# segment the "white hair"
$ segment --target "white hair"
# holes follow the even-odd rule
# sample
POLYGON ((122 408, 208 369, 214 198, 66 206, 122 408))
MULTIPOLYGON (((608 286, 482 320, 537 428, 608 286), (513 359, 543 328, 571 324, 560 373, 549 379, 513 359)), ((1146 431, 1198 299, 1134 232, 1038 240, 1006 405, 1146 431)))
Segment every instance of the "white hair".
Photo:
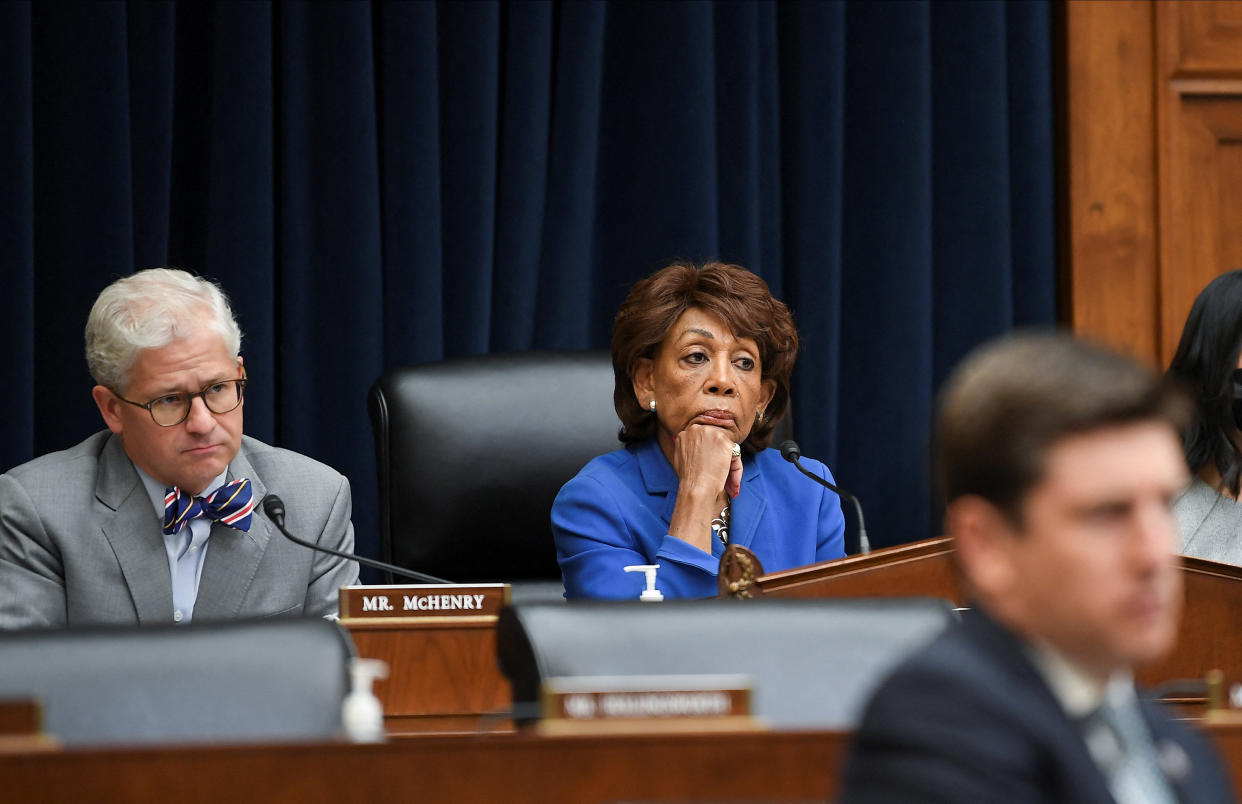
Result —
POLYGON ((195 334, 205 327, 221 336, 231 355, 240 353, 241 332, 226 295, 215 283, 178 269, 155 268, 140 271, 112 283, 100 293, 89 314, 85 332, 86 359, 95 382, 116 391, 124 390, 131 369, 140 350, 163 347, 173 342, 195 334))

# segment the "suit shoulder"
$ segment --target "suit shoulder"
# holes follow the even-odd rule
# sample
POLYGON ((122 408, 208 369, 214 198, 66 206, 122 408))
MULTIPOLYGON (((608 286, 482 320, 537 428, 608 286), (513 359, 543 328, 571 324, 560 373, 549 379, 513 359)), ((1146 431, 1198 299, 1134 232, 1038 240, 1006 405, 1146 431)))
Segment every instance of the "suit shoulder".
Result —
POLYGON ((874 709, 905 710, 909 716, 924 717, 936 711, 961 717, 970 717, 969 712, 989 712, 994 717, 1011 709, 1017 688, 1024 686, 1022 674, 1016 674, 998 657, 978 645, 961 623, 951 626, 935 639, 902 662, 882 684, 871 702, 874 709))
POLYGON ((845 765, 843 802, 1106 800, 1088 793, 1088 787, 1097 784, 1097 772, 1071 723, 1046 688, 1041 691, 1033 666, 1028 673, 1021 656, 971 630, 966 623, 958 623, 900 665, 872 696, 857 730, 845 765))
POLYGON ((566 507, 585 503, 593 505, 604 499, 611 498, 638 483, 641 475, 636 455, 630 449, 622 448, 592 459, 560 488, 553 503, 553 512, 564 511, 566 507))
POLYGON ((249 436, 243 436, 240 454, 262 475, 277 474, 283 478, 294 477, 302 478, 309 477, 324 481, 333 480, 337 482, 345 478, 342 474, 330 466, 306 455, 287 449, 273 446, 249 436))
POLYGON ((45 480, 63 485, 67 478, 76 474, 75 467, 89 469, 92 474, 102 452, 112 434, 107 429, 92 435, 81 442, 69 448, 45 454, 8 470, 5 475, 23 485, 38 484, 45 480))
POLYGON ((571 483, 581 478, 590 478, 606 484, 620 475, 629 475, 637 472, 637 457, 632 451, 626 448, 620 449, 598 456, 589 461, 569 482, 571 483))

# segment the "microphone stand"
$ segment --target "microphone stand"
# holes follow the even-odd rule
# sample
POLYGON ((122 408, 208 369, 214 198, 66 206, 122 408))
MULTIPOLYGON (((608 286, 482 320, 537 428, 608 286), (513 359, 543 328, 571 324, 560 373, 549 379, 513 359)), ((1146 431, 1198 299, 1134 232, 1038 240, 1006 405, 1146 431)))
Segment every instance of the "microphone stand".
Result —
POLYGON ((285 527, 283 502, 275 494, 269 494, 262 499, 262 508, 267 516, 286 538, 295 543, 312 550, 326 553, 357 562, 364 565, 425 583, 447 585, 451 586, 452 582, 438 577, 410 570, 380 561, 363 557, 314 544, 293 536, 285 527))
POLYGON ((869 554, 871 550, 865 527, 865 523, 860 502, 855 495, 838 487, 808 470, 799 463, 800 451, 796 443, 792 441, 784 441, 781 446, 780 451, 783 457, 794 465, 802 474, 837 494, 839 497, 850 500, 854 505, 859 525, 859 553, 863 555, 869 554))

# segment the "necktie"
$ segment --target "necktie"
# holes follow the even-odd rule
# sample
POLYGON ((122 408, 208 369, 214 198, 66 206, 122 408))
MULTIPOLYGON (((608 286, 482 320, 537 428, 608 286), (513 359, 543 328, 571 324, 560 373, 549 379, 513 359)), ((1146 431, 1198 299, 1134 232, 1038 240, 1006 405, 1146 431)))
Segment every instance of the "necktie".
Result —
POLYGON ((174 486, 166 491, 163 531, 167 536, 179 533, 191 519, 201 516, 241 531, 249 531, 253 509, 252 486, 248 478, 241 478, 218 488, 205 497, 195 497, 174 486))
POLYGON ((1157 759, 1155 747, 1135 700, 1118 705, 1106 700, 1089 720, 1095 723, 1094 729, 1089 727, 1087 739, 1097 763, 1101 762, 1111 793, 1120 804, 1175 804, 1176 796, 1157 759))

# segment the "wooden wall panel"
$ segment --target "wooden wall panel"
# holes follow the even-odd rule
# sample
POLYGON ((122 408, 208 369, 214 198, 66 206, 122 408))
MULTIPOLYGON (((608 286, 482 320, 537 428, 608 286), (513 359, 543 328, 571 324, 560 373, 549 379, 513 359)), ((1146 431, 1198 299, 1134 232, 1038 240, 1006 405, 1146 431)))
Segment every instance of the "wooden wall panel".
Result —
POLYGON ((1172 58, 1174 72, 1164 71, 1167 78, 1194 74, 1204 77, 1214 75, 1239 75, 1242 61, 1242 3, 1200 0, 1169 2, 1165 0, 1158 10, 1159 26, 1162 36, 1162 53, 1172 58))
POLYGON ((1158 256, 1156 223, 1155 108, 1152 90, 1155 72, 1151 5, 1146 2, 1069 2, 1065 10, 1065 55, 1062 141, 1066 155, 1063 220, 1069 247, 1063 248, 1062 283, 1068 286, 1068 318, 1074 330, 1152 362, 1157 358, 1158 256))
POLYGON ((1062 140, 1064 151, 1062 281, 1067 297, 1062 314, 1075 330, 1163 366, 1171 359, 1193 299, 1212 277, 1242 265, 1242 61, 1242 2, 1165 0, 1156 3, 1071 0, 1065 5, 1062 140))
POLYGON ((1161 230, 1164 234, 1161 249, 1162 326, 1162 356, 1166 362, 1171 358, 1194 298, 1211 279, 1223 271, 1242 266, 1242 124, 1242 97, 1199 96, 1175 94, 1169 102, 1176 107, 1169 117, 1168 136, 1162 140, 1162 183, 1161 230))
POLYGON ((1166 364, 1173 354, 1194 298, 1215 275, 1242 265, 1242 147, 1242 14, 1242 2, 1161 2, 1157 7, 1159 74, 1157 92, 1159 116, 1158 145, 1160 192, 1161 357, 1166 364))

